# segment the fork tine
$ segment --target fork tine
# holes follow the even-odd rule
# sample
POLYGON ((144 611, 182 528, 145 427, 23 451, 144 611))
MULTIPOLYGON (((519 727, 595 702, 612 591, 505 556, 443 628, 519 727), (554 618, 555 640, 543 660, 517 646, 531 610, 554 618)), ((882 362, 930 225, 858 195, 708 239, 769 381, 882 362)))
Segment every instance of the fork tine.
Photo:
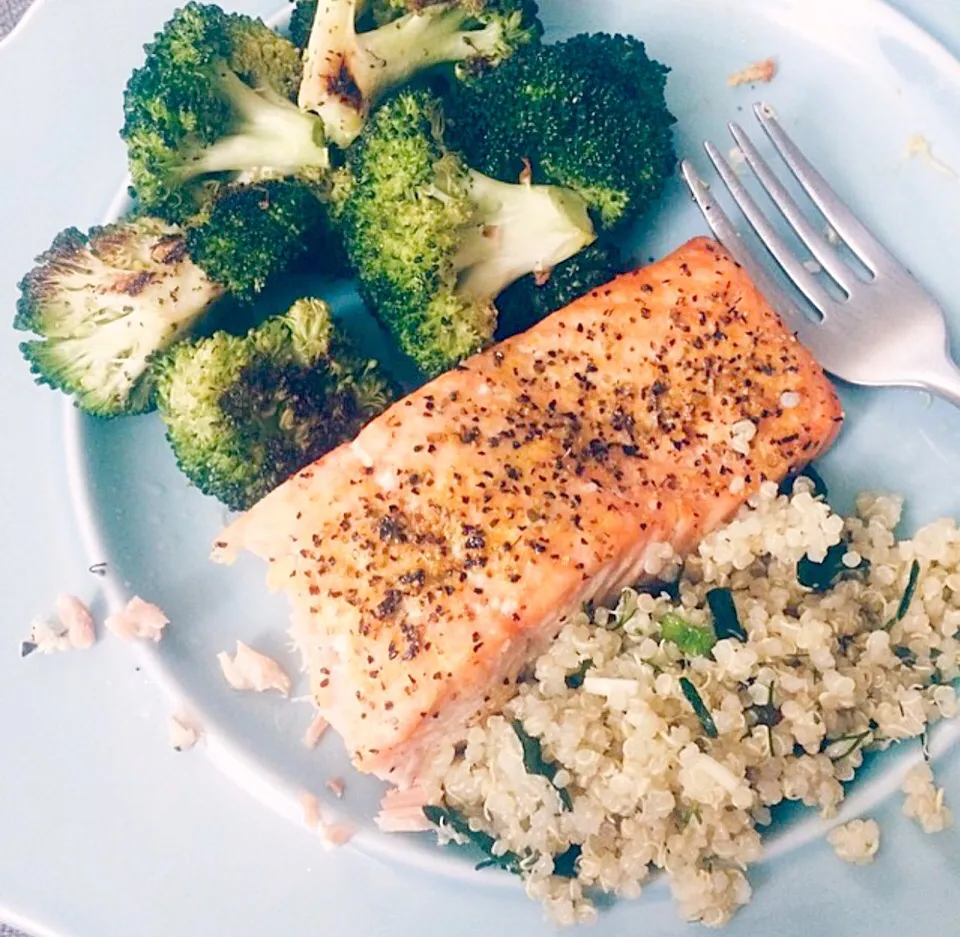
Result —
POLYGON ((763 244, 797 287, 818 310, 825 317, 835 302, 826 292, 821 284, 804 266, 757 205, 718 149, 709 141, 704 144, 707 153, 726 187, 763 244))
POLYGON ((803 154, 782 127, 772 107, 765 103, 754 104, 754 112, 763 129, 799 183, 842 240, 860 260, 876 275, 879 271, 879 266, 890 264, 901 270, 902 266, 893 256, 865 227, 803 154))
POLYGON ((818 326, 811 322, 797 305, 756 260, 744 243, 736 227, 710 193, 708 188, 689 161, 684 159, 681 164, 682 175, 709 226, 716 237, 746 272, 761 293, 805 344, 811 344, 818 326))
POLYGON ((729 123, 728 127, 732 136, 757 179, 798 237, 813 255, 816 260, 849 296, 856 287, 859 279, 837 250, 828 242, 823 234, 818 232, 803 213, 797 203, 766 162, 742 128, 737 123, 729 123))

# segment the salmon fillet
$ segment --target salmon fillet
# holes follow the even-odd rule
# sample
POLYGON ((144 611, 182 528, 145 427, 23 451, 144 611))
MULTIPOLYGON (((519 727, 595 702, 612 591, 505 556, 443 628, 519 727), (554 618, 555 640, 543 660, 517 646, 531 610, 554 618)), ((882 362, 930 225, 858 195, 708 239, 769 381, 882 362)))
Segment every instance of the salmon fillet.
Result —
POLYGON ((289 479, 226 529, 215 546, 214 559, 229 561, 243 548, 269 561, 268 585, 288 593, 293 609, 292 633, 306 663, 319 711, 343 737, 357 767, 403 786, 411 784, 438 742, 459 738, 469 723, 506 701, 522 668, 544 649, 586 600, 607 600, 628 584, 656 577, 667 555, 690 552, 707 532, 728 520, 765 479, 779 480, 825 451, 843 420, 838 400, 823 372, 719 244, 700 237, 656 264, 620 277, 518 335, 464 362, 394 405, 347 443, 289 479))

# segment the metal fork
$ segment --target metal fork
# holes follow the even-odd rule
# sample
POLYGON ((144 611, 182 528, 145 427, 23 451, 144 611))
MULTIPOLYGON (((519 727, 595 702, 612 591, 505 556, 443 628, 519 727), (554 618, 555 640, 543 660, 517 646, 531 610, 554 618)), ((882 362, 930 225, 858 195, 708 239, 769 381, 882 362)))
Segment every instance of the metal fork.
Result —
POLYGON ((960 370, 950 355, 944 315, 940 307, 907 269, 867 230, 792 141, 767 103, 753 107, 758 121, 785 164, 831 227, 823 231, 811 222, 738 124, 727 125, 751 172, 814 260, 802 261, 768 219, 721 152, 710 142, 704 143, 707 154, 737 205, 773 258, 820 316, 811 316, 775 281, 748 249, 734 223, 713 198, 708 187, 687 160, 682 163, 683 176, 714 234, 752 278, 758 288, 830 374, 851 383, 870 386, 900 386, 924 389, 960 406, 960 370), (838 241, 869 271, 869 277, 859 274, 843 256, 838 241))

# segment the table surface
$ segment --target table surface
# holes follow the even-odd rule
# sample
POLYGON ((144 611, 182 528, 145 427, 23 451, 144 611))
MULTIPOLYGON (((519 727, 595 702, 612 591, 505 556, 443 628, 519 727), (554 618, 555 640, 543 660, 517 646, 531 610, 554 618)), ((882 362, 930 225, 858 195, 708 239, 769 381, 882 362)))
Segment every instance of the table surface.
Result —
POLYGON ((0 39, 11 31, 33 0, 0 0, 0 39))
MULTIPOLYGON (((277 840, 277 819, 251 803, 249 795, 232 786, 201 758, 184 758, 171 773, 167 743, 155 727, 164 723, 165 703, 133 668, 124 649, 115 644, 100 650, 99 666, 73 680, 71 708, 48 714, 31 700, 22 706, 39 731, 52 720, 67 720, 86 752, 126 750, 139 753, 127 761, 127 776, 91 779, 70 776, 31 778, 30 797, 47 798, 61 828, 56 840, 63 845, 45 870, 38 870, 36 894, 16 896, 24 912, 44 916, 43 890, 56 886, 57 876, 70 876, 95 892, 111 904, 109 918, 95 907, 76 907, 70 920, 76 934, 104 937, 137 933, 160 937, 151 922, 150 907, 161 900, 177 907, 163 919, 179 924, 179 933, 189 933, 191 918, 206 900, 205 876, 216 867, 237 902, 265 921, 257 885, 271 872, 270 857, 258 854, 257 842, 277 840), (114 827, 118 844, 135 836, 143 847, 129 864, 112 856, 86 855, 82 847, 84 831, 93 821, 85 806, 98 804, 109 805, 96 820, 114 827), (163 817, 167 822, 158 822, 145 807, 144 785, 162 776, 163 817), (246 855, 224 856, 217 851, 218 832, 230 828, 230 841, 238 842, 237 827, 249 848, 246 855), (110 869, 111 879, 106 888, 97 870, 110 869), (145 867, 140 855, 153 855, 155 864, 145 867), (193 833, 200 828, 207 834, 200 840, 193 833)), ((318 855, 314 841, 291 827, 282 859, 289 895, 270 895, 277 906, 299 890, 316 886, 318 866, 323 866, 324 893, 334 892, 345 880, 360 877, 395 895, 399 906, 413 883, 409 870, 390 867, 345 851, 335 864, 318 855)), ((31 576, 31 594, 7 598, 5 611, 25 620, 59 588, 57 563, 65 564, 77 548, 70 530, 38 530, 33 546, 55 560, 48 575, 31 576)), ((956 0, 889 0, 896 6, 960 54, 960 2, 956 0)), ((379 933, 381 928, 361 909, 343 910, 335 905, 323 906, 324 933, 379 933)), ((9 33, 33 0, 0 0, 0 39, 9 33)), ((31 831, 25 824, 0 844, 0 882, 5 862, 22 860, 18 854, 31 831)), ((59 459, 59 425, 38 429, 38 454, 59 459)), ((3 758, 5 768, 29 772, 29 750, 18 749, 12 759, 3 758)), ((33 16, 44 17, 76 0, 43 0, 33 16)), ((131 9, 121 0, 97 0, 115 16, 131 9)), ((50 489, 50 497, 66 515, 65 494, 50 489)), ((0 923, 0 937, 25 936, 0 923)), ((53 509, 45 513, 48 520, 57 515, 53 509)))
MULTIPOLYGON (((0 40, 10 33, 30 5, 33 0, 0 0, 0 40)), ((25 937, 24 933, 12 929, 0 922, 0 937, 25 937)))

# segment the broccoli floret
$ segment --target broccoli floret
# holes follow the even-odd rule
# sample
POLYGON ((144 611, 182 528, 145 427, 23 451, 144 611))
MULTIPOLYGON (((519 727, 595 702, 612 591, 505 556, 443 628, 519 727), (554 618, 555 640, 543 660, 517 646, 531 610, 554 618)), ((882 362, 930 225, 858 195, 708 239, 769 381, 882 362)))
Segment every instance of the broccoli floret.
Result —
POLYGON ((296 302, 286 314, 272 318, 242 337, 219 332, 205 339, 178 345, 158 364, 158 406, 180 468, 197 488, 235 510, 247 509, 292 474, 341 443, 354 437, 366 422, 379 413, 394 399, 394 388, 375 363, 358 356, 332 323, 328 306, 320 300, 306 299, 296 302))
POLYGON ((295 0, 287 29, 290 40, 299 50, 305 50, 308 43, 313 22, 316 15, 318 0, 295 0))
POLYGON ((193 218, 223 183, 242 175, 302 176, 311 180, 324 178, 330 157, 321 122, 293 104, 302 71, 298 49, 258 20, 224 13, 219 7, 191 2, 178 11, 146 49, 146 63, 132 74, 124 94, 125 122, 121 133, 127 143, 134 194, 142 208, 176 223, 193 218))
POLYGON ((182 231, 150 217, 92 229, 87 235, 72 227, 58 235, 51 247, 37 258, 38 266, 22 279, 14 327, 40 336, 19 346, 38 381, 73 396, 79 409, 104 418, 149 410, 153 403, 153 384, 150 366, 154 356, 188 334, 224 291, 189 259, 182 231))
POLYGON ((458 0, 429 4, 364 33, 357 30, 357 0, 326 0, 318 5, 305 55, 303 78, 299 94, 299 107, 320 115, 330 141, 347 148, 359 134, 372 106, 394 89, 400 87, 417 74, 443 63, 476 62, 496 63, 511 55, 516 49, 538 37, 541 29, 532 0, 458 0))
POLYGON ((360 139, 348 153, 348 180, 337 194, 337 217, 348 256, 359 277, 364 298, 401 347, 428 376, 437 374, 492 341, 496 326, 495 298, 512 282, 534 271, 547 271, 596 239, 584 200, 573 191, 557 187, 504 183, 474 171, 442 141, 440 100, 425 91, 399 93, 374 112, 360 139))
POLYGON ((663 97, 668 69, 647 56, 643 42, 630 37, 597 34, 577 36, 555 45, 529 45, 495 69, 476 69, 451 87, 449 138, 479 170, 501 178, 516 177, 528 159, 535 181, 569 186, 586 198, 599 228, 611 229, 638 217, 658 198, 676 163, 671 126, 675 122, 663 97))
POLYGON ((275 275, 288 269, 310 253, 317 258, 317 268, 324 271, 334 271, 341 261, 340 249, 329 228, 327 207, 313 187, 294 180, 269 180, 264 182, 230 186, 222 192, 202 219, 188 229, 187 242, 191 256, 210 276, 239 298, 246 299, 261 291, 275 275))
POLYGON ((549 314, 562 308, 596 288, 605 284, 623 271, 623 262, 619 249, 608 236, 587 247, 571 258, 559 264, 550 271, 548 276, 529 275, 508 287, 497 299, 498 319, 495 337, 498 341, 528 329, 549 314))

